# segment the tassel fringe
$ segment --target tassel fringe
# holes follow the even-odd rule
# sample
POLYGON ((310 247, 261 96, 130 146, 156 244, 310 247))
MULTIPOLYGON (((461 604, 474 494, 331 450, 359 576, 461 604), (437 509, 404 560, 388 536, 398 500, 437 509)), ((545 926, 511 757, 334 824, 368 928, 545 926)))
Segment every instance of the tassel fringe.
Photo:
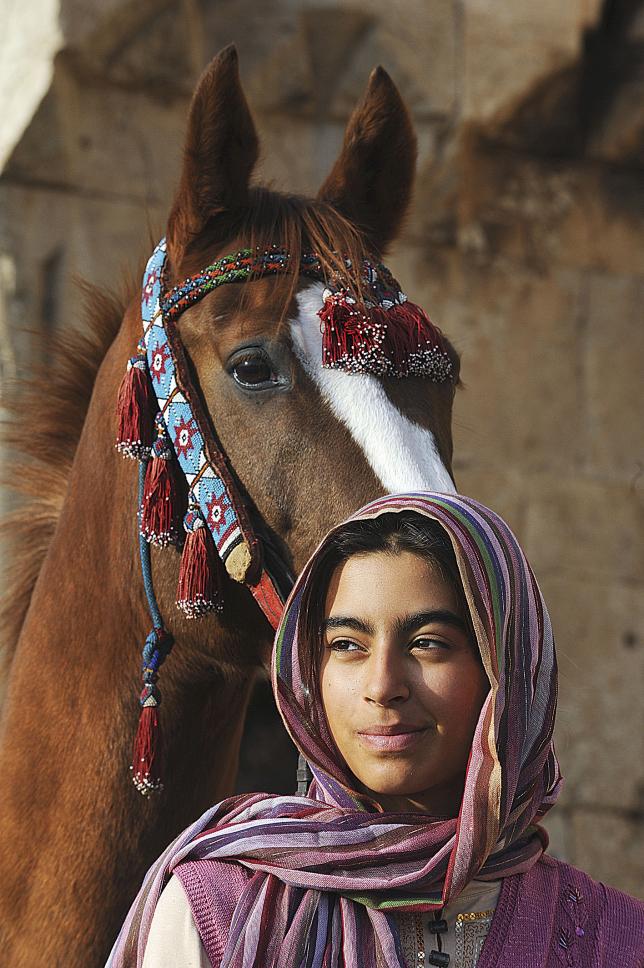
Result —
POLYGON ((184 528, 187 534, 182 555, 177 594, 177 605, 188 618, 195 618, 212 611, 220 611, 223 607, 223 585, 225 578, 225 573, 211 534, 201 513, 196 506, 191 506, 184 519, 184 528))
POLYGON ((147 541, 161 547, 178 542, 181 536, 181 521, 185 513, 187 498, 185 479, 176 460, 170 439, 167 433, 162 414, 158 413, 156 419, 157 437, 152 448, 152 455, 146 469, 143 500, 141 505, 140 532, 147 541))
POLYGON ((372 322, 357 306, 355 301, 346 290, 331 292, 327 290, 323 307, 318 314, 323 324, 323 356, 322 365, 328 368, 341 368, 353 372, 380 372, 383 359, 381 349, 385 336, 386 328, 379 319, 372 322))
POLYGON ((143 796, 148 796, 163 789, 163 783, 159 775, 160 742, 161 738, 157 703, 151 700, 141 711, 137 732, 135 737, 131 769, 133 783, 143 796))
POLYGON ((118 425, 116 447, 124 456, 139 460, 148 455, 154 439, 154 415, 157 409, 157 402, 148 372, 144 346, 140 343, 137 349, 137 355, 129 359, 126 373, 121 383, 118 396, 117 407, 118 425))
POLYGON ((364 312, 346 290, 331 292, 326 290, 324 306, 319 312, 323 330, 323 367, 353 371, 398 377, 419 376, 441 383, 452 375, 453 366, 443 335, 419 306, 405 301, 390 303, 385 306, 369 306, 364 312))
POLYGON ((370 315, 387 319, 381 323, 386 327, 386 333, 382 348, 385 357, 394 363, 395 371, 392 375, 399 377, 416 376, 428 378, 435 382, 442 382, 452 376, 453 362, 448 352, 445 339, 439 328, 433 324, 423 309, 415 304, 405 301, 386 310, 379 308, 373 309, 370 315))
POLYGON ((133 783, 142 795, 148 796, 163 789, 161 762, 162 757, 161 733, 158 709, 161 699, 157 685, 158 671, 174 644, 174 639, 165 629, 157 628, 149 632, 143 652, 142 672, 143 688, 140 697, 141 712, 137 732, 134 741, 131 770, 133 783))

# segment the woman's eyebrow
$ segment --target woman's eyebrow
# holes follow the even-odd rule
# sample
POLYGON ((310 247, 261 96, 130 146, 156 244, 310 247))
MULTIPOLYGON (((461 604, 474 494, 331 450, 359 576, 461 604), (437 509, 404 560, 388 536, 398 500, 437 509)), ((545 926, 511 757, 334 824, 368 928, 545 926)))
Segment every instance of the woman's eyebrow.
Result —
POLYGON ((462 631, 467 633, 467 628, 465 623, 460 616, 448 609, 438 609, 415 613, 396 619, 394 624, 397 633, 401 635, 407 634, 425 625, 438 623, 449 625, 462 631))
POLYGON ((370 635, 375 635, 375 628, 368 622, 354 617, 336 616, 330 616, 323 621, 323 630, 330 630, 340 628, 348 628, 354 631, 370 635))
MULTIPOLYGON (((415 613, 396 618, 393 623, 396 634, 405 635, 425 625, 437 623, 449 625, 467 633, 467 628, 464 621, 460 616, 448 609, 438 609, 415 613)), ((370 635, 375 635, 375 627, 366 620, 355 617, 343 616, 331 616, 323 621, 323 630, 329 630, 343 628, 370 635)))

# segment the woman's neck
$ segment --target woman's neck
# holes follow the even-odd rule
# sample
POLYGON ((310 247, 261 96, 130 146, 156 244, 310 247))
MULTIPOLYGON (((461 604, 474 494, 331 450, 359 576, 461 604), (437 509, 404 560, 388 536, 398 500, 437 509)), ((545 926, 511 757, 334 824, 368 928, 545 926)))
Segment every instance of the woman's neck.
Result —
POLYGON ((359 786, 360 791, 376 802, 385 813, 420 813, 441 820, 456 818, 459 812, 464 790, 464 777, 448 785, 412 794, 384 794, 359 786))

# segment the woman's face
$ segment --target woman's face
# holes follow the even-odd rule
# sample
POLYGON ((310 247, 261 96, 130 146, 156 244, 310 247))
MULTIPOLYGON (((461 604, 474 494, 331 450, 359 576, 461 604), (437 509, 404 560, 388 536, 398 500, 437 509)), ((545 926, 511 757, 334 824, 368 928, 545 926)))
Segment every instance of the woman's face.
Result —
POLYGON ((321 694, 330 730, 342 756, 360 784, 386 811, 422 811, 438 816, 456 816, 460 805, 466 768, 474 731, 489 684, 481 663, 476 643, 471 641, 454 588, 423 558, 408 551, 396 554, 370 553, 353 556, 334 570, 326 598, 321 671, 321 694))

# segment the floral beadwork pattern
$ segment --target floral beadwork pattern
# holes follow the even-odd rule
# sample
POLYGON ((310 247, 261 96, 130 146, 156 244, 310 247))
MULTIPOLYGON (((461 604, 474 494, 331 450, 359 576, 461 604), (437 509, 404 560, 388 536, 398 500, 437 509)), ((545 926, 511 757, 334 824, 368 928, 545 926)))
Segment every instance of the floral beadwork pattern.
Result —
POLYGON ((148 364, 158 402, 179 463, 188 483, 192 496, 211 532, 220 556, 224 562, 233 549, 243 540, 239 522, 223 481, 207 458, 204 440, 188 400, 178 382, 176 367, 160 307, 162 270, 166 253, 165 239, 156 248, 147 266, 142 299, 142 315, 144 326, 144 340, 148 364))

